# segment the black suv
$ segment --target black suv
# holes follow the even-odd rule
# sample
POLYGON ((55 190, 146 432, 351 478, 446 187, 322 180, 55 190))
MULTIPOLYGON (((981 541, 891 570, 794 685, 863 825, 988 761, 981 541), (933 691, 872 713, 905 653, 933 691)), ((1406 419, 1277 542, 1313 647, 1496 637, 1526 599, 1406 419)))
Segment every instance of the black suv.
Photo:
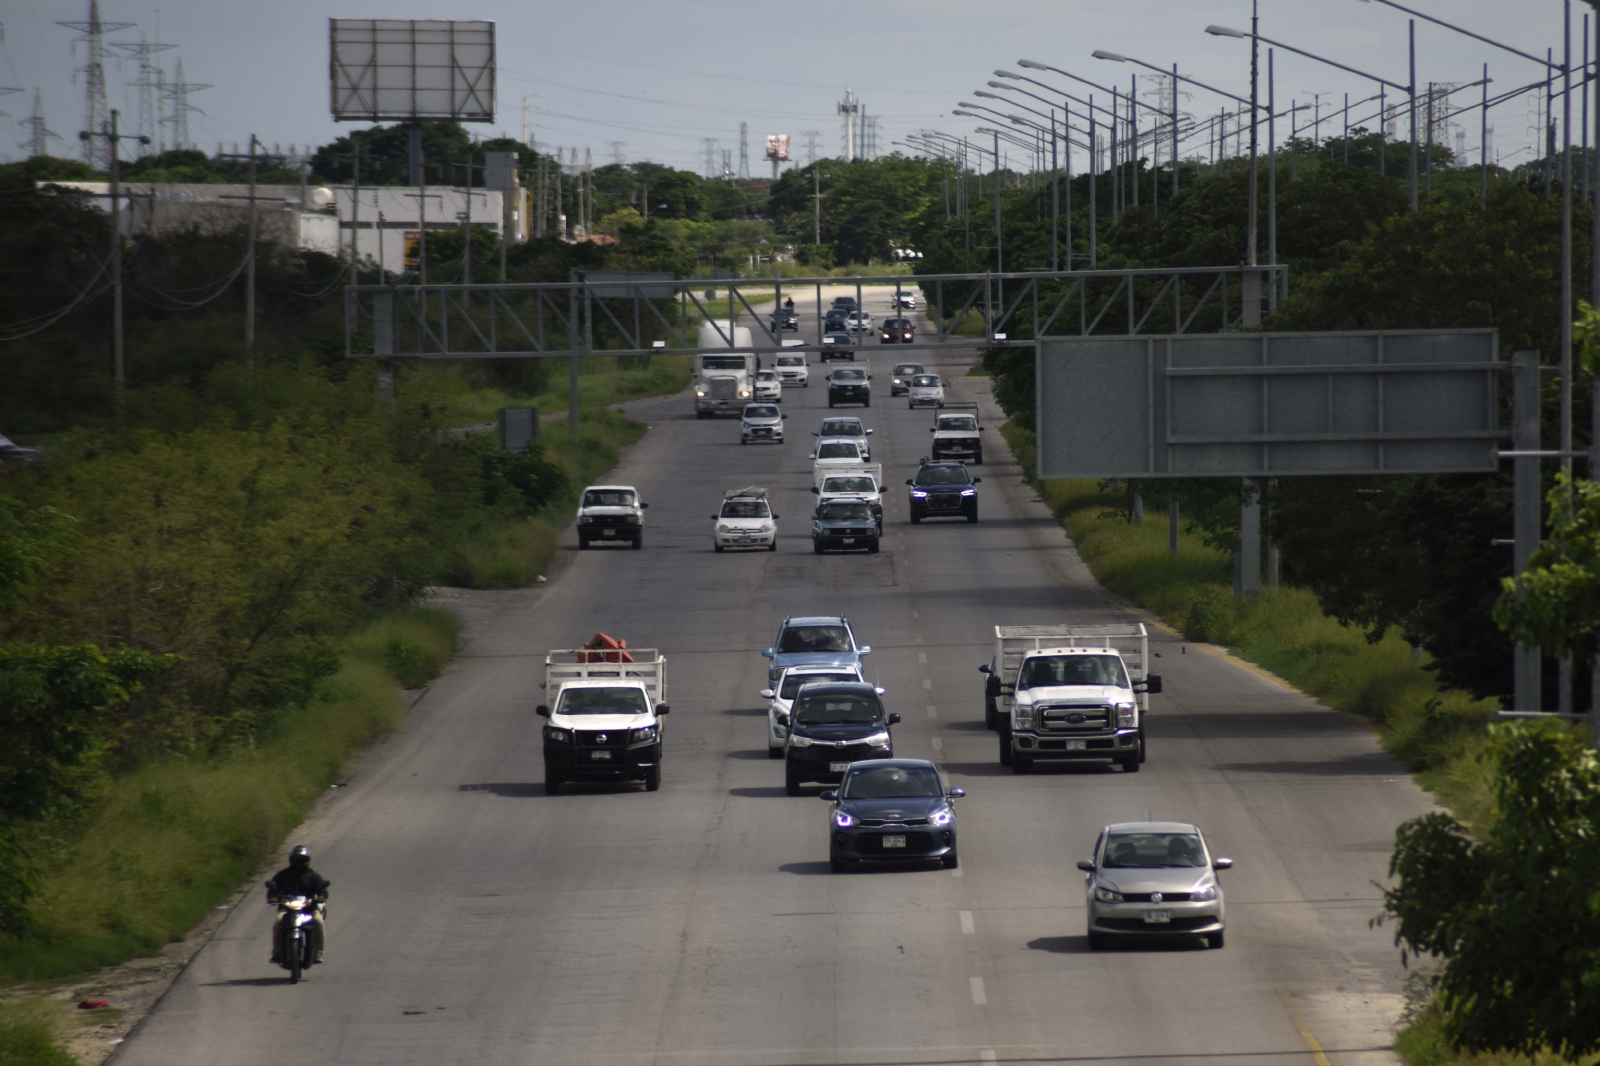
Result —
POLYGON ((798 795, 801 784, 808 781, 838 783, 851 764, 860 760, 893 758, 891 727, 902 719, 898 713, 885 714, 880 698, 881 690, 869 684, 844 682, 807 684, 799 690, 791 707, 789 735, 785 750, 785 774, 787 795, 798 795))
POLYGON ((878 553, 880 549, 879 526, 869 504, 863 501, 830 501, 819 504, 815 514, 812 534, 815 554, 822 554, 827 548, 852 549, 863 549, 870 553, 878 553))
POLYGON ((838 403, 858 403, 870 408, 871 404, 870 374, 863 368, 837 368, 830 373, 828 380, 828 405, 831 409, 838 403))
POLYGON ((965 517, 970 524, 978 521, 978 503, 976 486, 982 479, 971 475, 964 464, 957 462, 928 461, 924 460, 915 478, 905 481, 910 488, 910 518, 913 523, 920 523, 924 517, 965 517))

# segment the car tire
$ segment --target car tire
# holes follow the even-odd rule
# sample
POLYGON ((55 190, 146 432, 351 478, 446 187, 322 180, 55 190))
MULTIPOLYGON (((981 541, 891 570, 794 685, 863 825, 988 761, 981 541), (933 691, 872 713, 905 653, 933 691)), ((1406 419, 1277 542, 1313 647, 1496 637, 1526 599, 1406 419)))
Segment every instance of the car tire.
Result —
POLYGON ((830 409, 835 407, 835 402, 832 396, 830 396, 828 402, 828 406, 830 409))
POLYGON ((825 552, 820 542, 814 540, 813 545, 814 554, 821 555, 825 552))
POLYGON ((546 770, 544 782, 544 791, 546 795, 554 795, 558 794, 563 783, 563 779, 557 774, 553 774, 546 770))
POLYGON ((1138 748, 1139 756, 1138 760, 1141 765, 1147 760, 1147 745, 1142 727, 1141 727, 1138 734, 1138 748))
POLYGON ((1031 769, 1033 762, 1033 757, 1023 756, 1013 754, 1011 763, 1011 767, 1014 773, 1019 775, 1028 773, 1031 769))
POLYGON ((749 443, 747 439, 741 437, 740 442, 741 446, 747 445, 749 443))
POLYGON ((966 516, 969 524, 976 523, 978 522, 978 515, 975 509, 966 516))
POLYGON ((783 758, 785 753, 783 748, 780 747, 776 748, 768 746, 768 755, 770 759, 779 759, 783 758))
POLYGON ((1089 949, 1092 951, 1104 951, 1108 946, 1108 941, 1106 936, 1102 934, 1090 932, 1087 936, 1089 949))
POLYGON ((1219 931, 1208 935, 1207 940, 1209 948, 1215 950, 1223 949, 1225 942, 1225 937, 1224 932, 1219 931))
POLYGON ((1002 726, 999 731, 999 762, 1002 767, 1011 767, 1013 762, 1013 755, 1011 745, 1011 739, 1008 733, 1002 726))
POLYGON ((986 729, 993 731, 999 729, 999 721, 997 712, 986 709, 984 716, 985 725, 986 729))
POLYGON ((589 543, 587 539, 579 535, 578 542, 578 550, 583 551, 589 549, 589 543))
POLYGON ((725 548, 724 546, 720 544, 714 543, 714 552, 719 553, 724 552, 725 548))
POLYGON ((881 547, 880 542, 875 538, 868 546, 868 554, 876 554, 880 553, 881 547))
POLYGON ((940 858, 944 869, 955 869, 959 867, 958 853, 953 850, 940 858))
POLYGON ((913 511, 910 516, 910 521, 914 524, 920 524, 923 516, 920 515, 913 511))
POLYGON ((846 860, 830 855, 830 867, 832 872, 837 873, 843 873, 848 871, 849 865, 846 860))
POLYGON ((982 465, 983 461, 982 452, 980 451, 975 453, 973 461, 973 465, 982 465))
POLYGON ((1121 768, 1124 773, 1137 773, 1140 769, 1140 760, 1137 753, 1120 761, 1121 768))
POLYGON ((778 546, 775 538, 769 545, 767 549, 770 552, 775 552, 778 546))
POLYGON ((800 790, 801 780, 792 766, 786 763, 785 774, 785 786, 786 794, 791 797, 800 795, 800 790))
POLYGON ((870 408, 871 404, 870 397, 863 401, 863 407, 870 408))
POLYGON ((659 791, 661 782, 661 775, 659 763, 646 770, 646 775, 644 781, 646 790, 650 792, 659 791))
POLYGON ((633 539, 632 546, 633 550, 642 550, 642 535, 633 539))

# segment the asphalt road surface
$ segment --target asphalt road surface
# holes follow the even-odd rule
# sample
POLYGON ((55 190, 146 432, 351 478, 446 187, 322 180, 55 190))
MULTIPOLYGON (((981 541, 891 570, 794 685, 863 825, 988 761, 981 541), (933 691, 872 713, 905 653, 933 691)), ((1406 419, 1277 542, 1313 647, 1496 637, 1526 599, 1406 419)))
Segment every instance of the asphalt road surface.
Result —
POLYGON ((1136 776, 1103 765, 1039 766, 1023 777, 998 766, 996 735, 983 729, 979 665, 990 657, 992 625, 1127 619, 1093 586, 1057 527, 1016 476, 985 381, 961 378, 971 353, 921 353, 918 359, 954 378, 950 399, 979 398, 988 424, 979 522, 907 522, 903 481, 925 450, 932 416, 886 394, 895 348, 869 344, 876 402, 863 413, 890 484, 882 555, 811 554, 809 436, 827 411, 821 372, 785 397, 789 442, 741 448, 734 420, 696 421, 687 394, 635 408, 653 428, 607 481, 637 484, 650 505, 644 550, 577 551, 570 530, 550 584, 529 591, 443 594, 466 621, 463 654, 293 841, 309 843, 332 886, 329 961, 296 987, 268 962, 271 913, 257 895, 235 909, 115 1060, 121 1066, 248 1064, 816 1064, 1036 1062, 1190 1064, 1386 1063, 1404 975, 1387 929, 1371 929, 1395 825, 1431 803, 1360 725, 1215 652, 1156 633, 1165 693, 1152 699, 1149 760, 1136 776), (969 795, 958 803, 962 864, 830 873, 819 785, 786 798, 781 764, 765 755, 762 649, 786 614, 844 613, 873 650, 868 669, 904 721, 894 730, 896 754, 934 758, 969 795), (543 796, 538 688, 546 649, 575 646, 598 629, 667 654, 669 715, 661 792, 581 785, 543 796), (1080 860, 1106 822, 1148 818, 1196 821, 1236 867, 1224 876, 1229 936, 1223 951, 1174 940, 1088 952, 1080 860), (778 552, 713 554, 709 519, 726 487, 770 485, 782 535, 778 552))

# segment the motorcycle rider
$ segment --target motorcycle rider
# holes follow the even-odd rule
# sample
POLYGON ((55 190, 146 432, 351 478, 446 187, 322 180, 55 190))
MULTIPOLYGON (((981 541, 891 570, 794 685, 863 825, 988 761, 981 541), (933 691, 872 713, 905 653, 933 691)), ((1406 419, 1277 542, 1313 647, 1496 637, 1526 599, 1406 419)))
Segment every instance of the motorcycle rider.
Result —
MULTIPOLYGON (((275 904, 281 897, 304 896, 321 904, 326 902, 330 882, 311 868, 310 848, 298 844, 290 851, 289 866, 279 872, 267 882, 268 902, 275 904)), ((325 922, 320 906, 313 909, 312 945, 314 952, 314 965, 324 962, 325 940, 325 922)), ((286 920, 291 915, 285 910, 278 916, 273 928, 273 952, 270 962, 281 965, 280 943, 286 920)))

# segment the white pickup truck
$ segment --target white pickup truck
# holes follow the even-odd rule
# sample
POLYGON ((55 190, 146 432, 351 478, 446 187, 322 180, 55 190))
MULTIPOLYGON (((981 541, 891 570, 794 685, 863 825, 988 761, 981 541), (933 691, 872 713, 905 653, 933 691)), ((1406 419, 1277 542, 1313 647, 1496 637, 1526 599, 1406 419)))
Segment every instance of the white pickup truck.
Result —
POLYGON ((821 438, 810 457, 813 461, 813 487, 820 487, 825 477, 836 474, 854 474, 870 472, 874 466, 881 477, 881 464, 867 464, 864 460, 860 446, 851 438, 821 438))
POLYGON ((537 706, 536 714, 549 720, 542 730, 546 793, 554 795, 567 782, 642 782, 648 791, 658 791, 661 782, 662 718, 670 711, 665 702, 665 659, 657 649, 604 649, 582 648, 550 650, 546 658, 545 702, 537 706))
POLYGON ((820 481, 812 490, 818 497, 817 508, 829 502, 863 502, 868 504, 881 532, 883 527, 881 491, 881 463, 866 463, 860 469, 843 472, 828 472, 821 476, 820 481))
POLYGON ((1111 760, 1126 772, 1137 772, 1147 755, 1143 717, 1148 711, 1148 695, 1161 692, 1161 677, 1150 673, 1148 632, 1142 623, 1094 625, 995 626, 994 659, 978 668, 987 676, 986 717, 998 727, 1000 764, 1025 774, 1035 760, 1111 760))

